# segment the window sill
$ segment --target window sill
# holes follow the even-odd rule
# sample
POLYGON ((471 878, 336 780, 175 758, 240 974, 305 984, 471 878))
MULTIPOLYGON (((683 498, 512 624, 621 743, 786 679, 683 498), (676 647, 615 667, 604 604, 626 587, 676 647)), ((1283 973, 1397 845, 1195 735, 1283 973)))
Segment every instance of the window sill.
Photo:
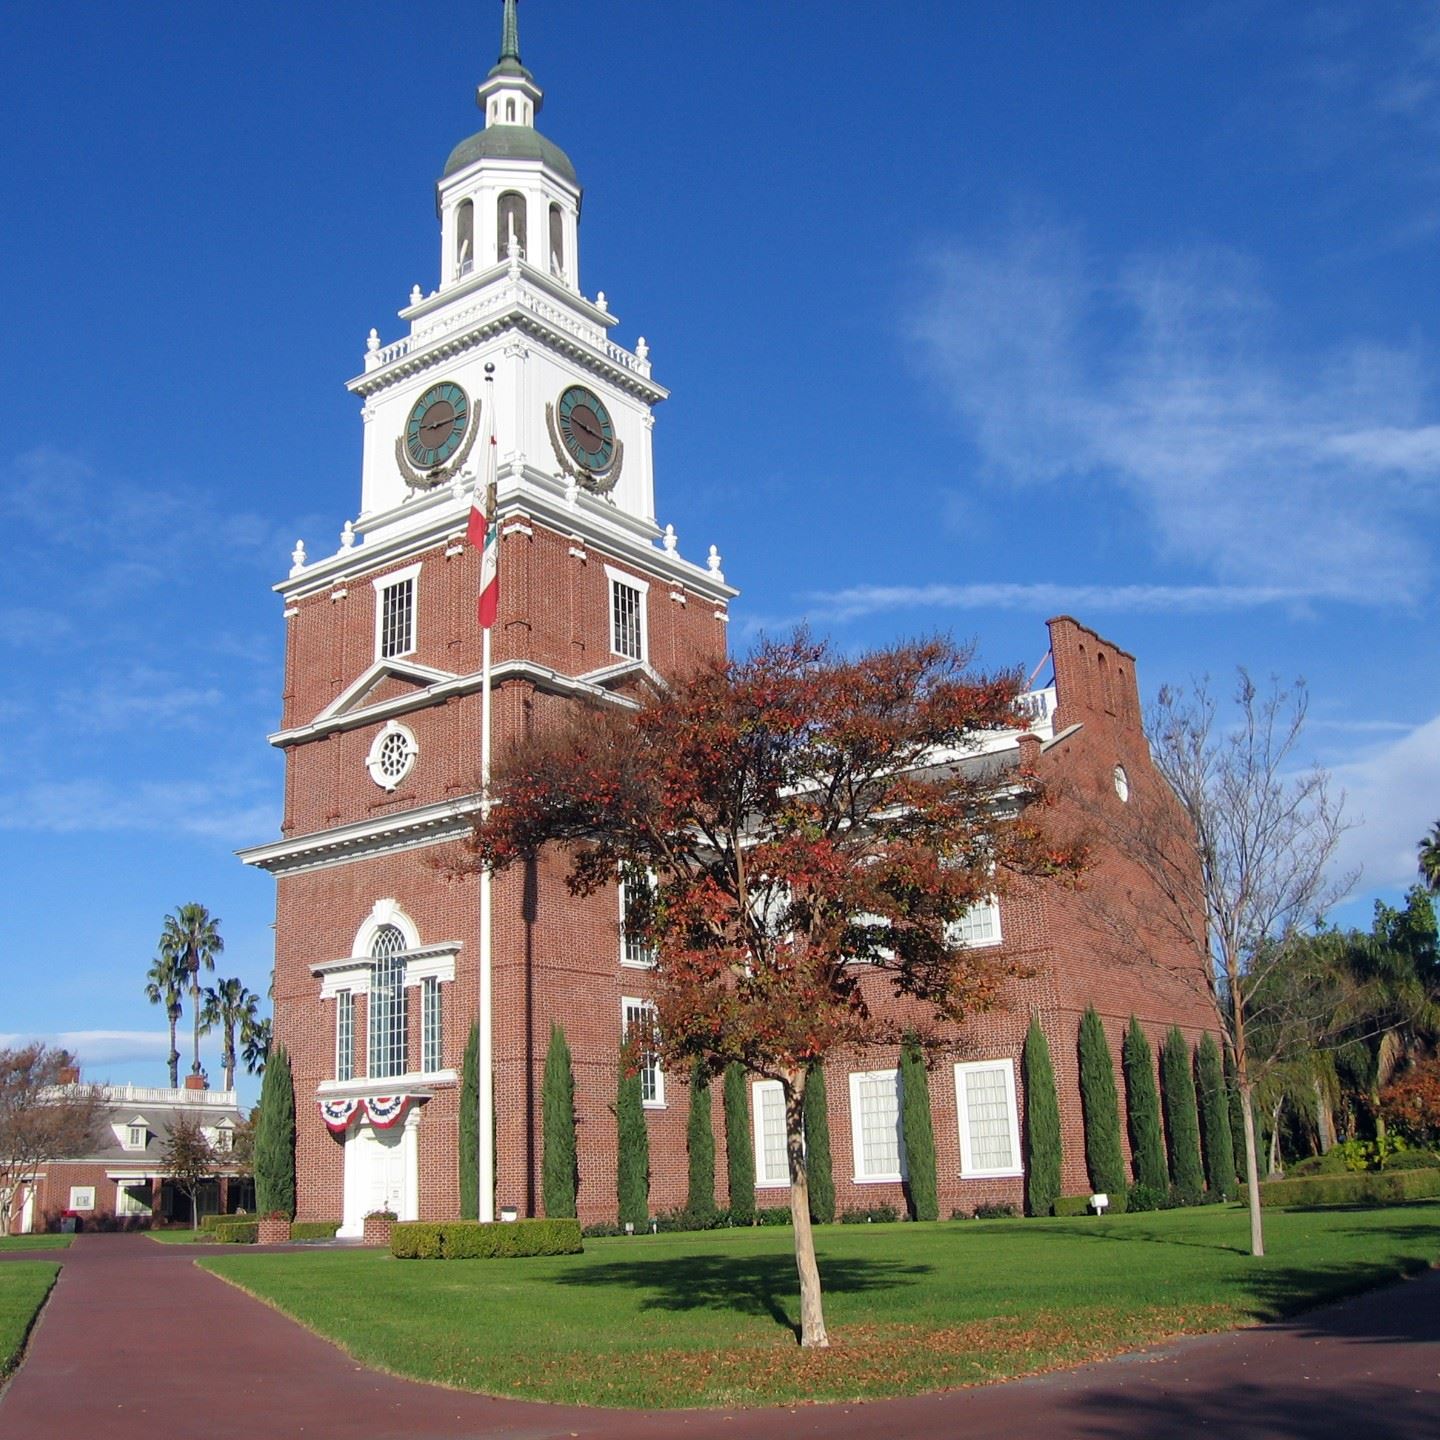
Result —
POLYGON ((656 966, 656 962, 652 960, 639 961, 623 959, 619 962, 622 968, 646 971, 653 970, 656 966))
POLYGON ((757 1180, 755 1187, 758 1190, 771 1190, 784 1189, 789 1190, 791 1181, 787 1180, 757 1180))
POLYGON ((974 1169, 961 1172, 959 1178, 963 1181, 969 1181, 1002 1178, 1023 1178, 1025 1171, 1021 1168, 1007 1168, 1005 1169, 984 1170, 974 1169))
POLYGON ((856 1176, 852 1179, 854 1184, 890 1184, 903 1183, 905 1177, 899 1173, 892 1174, 869 1176, 856 1176))
POLYGON ((654 1101, 642 1101, 642 1108, 646 1110, 664 1110, 668 1108, 667 1104, 662 1100, 654 1101))

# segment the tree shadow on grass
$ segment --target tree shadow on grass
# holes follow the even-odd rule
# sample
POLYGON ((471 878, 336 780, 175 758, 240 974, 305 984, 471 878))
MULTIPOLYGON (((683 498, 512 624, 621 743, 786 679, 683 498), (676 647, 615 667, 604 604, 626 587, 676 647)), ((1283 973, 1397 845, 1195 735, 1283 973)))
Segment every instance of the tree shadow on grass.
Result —
MULTIPOLYGON (((624 1287, 647 1293, 640 1307, 645 1310, 688 1311, 707 1309, 754 1316, 766 1315, 798 1336, 798 1280, 792 1255, 733 1257, 710 1255, 687 1255, 664 1259, 619 1260, 558 1274, 555 1283, 593 1288, 624 1287)), ((934 1266, 865 1259, 831 1259, 820 1265, 822 1288, 827 1295, 854 1294, 890 1288, 931 1272, 934 1266)))
POLYGON ((1263 1260, 1254 1273, 1244 1277, 1244 1285, 1258 1319, 1284 1321, 1287 1327, 1320 1337, 1338 1337, 1396 1342, 1440 1341, 1440 1277, 1428 1277, 1430 1267, 1424 1259, 1357 1261, 1309 1267, 1272 1267, 1263 1260), (1404 1283, 1425 1276, 1413 1289, 1404 1283), (1332 1309, 1341 1301, 1353 1302, 1337 1309, 1332 1309))
POLYGON ((1122 1227, 1111 1224, 1104 1218, 1098 1218, 1062 1226, 1048 1224, 1046 1233, 1065 1237, 1124 1244, 1139 1242, 1205 1250, 1213 1252, 1220 1251, 1242 1254, 1249 1254, 1248 1242, 1231 1244, 1209 1239, 1192 1239, 1180 1237, 1164 1231, 1128 1223, 1122 1227))

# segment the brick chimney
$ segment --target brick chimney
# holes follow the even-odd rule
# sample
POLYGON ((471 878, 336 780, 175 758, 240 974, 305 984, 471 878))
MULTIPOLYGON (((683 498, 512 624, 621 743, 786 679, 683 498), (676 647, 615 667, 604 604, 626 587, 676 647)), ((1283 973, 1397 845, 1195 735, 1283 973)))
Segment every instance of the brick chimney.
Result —
POLYGON ((184 1089, 189 1090, 203 1091, 208 1089, 208 1079, 204 1074, 188 1073, 184 1079, 184 1089))
POLYGON ((80 1067, 71 1065, 61 1068, 57 1073, 57 1083, 62 1086, 78 1085, 80 1078, 80 1067))

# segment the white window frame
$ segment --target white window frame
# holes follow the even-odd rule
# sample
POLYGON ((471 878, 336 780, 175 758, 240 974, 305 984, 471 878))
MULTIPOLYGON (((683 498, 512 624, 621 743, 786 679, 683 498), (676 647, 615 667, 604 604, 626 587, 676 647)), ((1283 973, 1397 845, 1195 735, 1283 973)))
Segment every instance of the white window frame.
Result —
MULTIPOLYGON (((642 947, 637 943, 634 948, 637 953, 643 951, 638 958, 632 957, 626 922, 627 914, 625 869, 622 868, 617 884, 619 910, 620 964, 624 967, 634 969, 652 969, 656 963, 656 955, 652 948, 642 947)), ((644 873, 653 893, 655 882, 655 873, 647 868, 644 873)))
POLYGON ((402 784, 412 771, 418 754, 418 746, 413 733, 405 726, 392 719, 381 728, 374 738, 365 762, 367 770, 375 784, 388 792, 392 792, 402 784), (382 764, 382 755, 391 737, 397 735, 401 738, 404 755, 402 767, 394 776, 385 774, 382 764))
MULTIPOLYGON (((642 1103, 645 1109, 666 1109, 664 1077, 658 1057, 647 1051, 642 1051, 641 1079, 642 1083, 642 1103), (653 1098, 644 1099, 644 1075, 647 1071, 651 1073, 653 1098)), ((622 1041, 629 1036, 632 1009, 647 1012, 653 1027, 657 1013, 657 1008, 654 1001, 632 996, 621 996, 622 1041)))
POLYGON ((969 949, 989 948, 1000 945, 1003 940, 1002 918, 998 897, 993 895, 969 907, 963 916, 947 925, 946 932, 947 943, 969 949), (981 938, 967 938, 963 932, 966 926, 975 923, 975 918, 988 915, 993 933, 981 938))
POLYGON ((415 653, 418 647, 418 579, 422 567, 419 562, 411 566, 376 577, 372 583, 375 591, 375 637, 374 652, 377 660, 394 659, 415 653), (388 589, 406 583, 410 585, 410 612, 409 645, 388 655, 383 654, 385 593, 388 589))
POLYGON ((758 1189, 789 1188, 788 1159, 783 1085, 777 1080, 758 1080, 752 1084, 752 1136, 755 1159, 755 1184, 758 1189), (777 1177, 770 1172, 767 1165, 766 1138, 764 1119, 764 1101, 768 1095, 777 1095, 780 1100, 781 1174, 777 1177))
POLYGON ((334 1075, 337 1081, 348 1081, 354 1078, 355 1067, 354 1062, 355 1018, 354 991, 347 987, 336 992, 335 1060, 334 1075))
POLYGON ((128 1123, 125 1128, 126 1132, 123 1142, 123 1148, 128 1151, 136 1152, 145 1150, 148 1144, 149 1132, 148 1122, 142 1118, 138 1118, 128 1123))
POLYGON ((421 1073, 436 1073, 443 1068, 443 994, 439 977, 431 973, 420 980, 421 998, 421 1073))
POLYGON ((849 1087, 854 1181, 858 1184, 902 1182, 906 1177, 908 1170, 903 1131, 903 1097, 901 1076, 897 1066, 865 1072, 852 1072, 849 1076, 849 1087), (864 1152, 860 1089, 863 1081, 882 1076, 893 1077, 896 1096, 896 1113, 898 1172, 870 1174, 864 1173, 864 1152))
POLYGON ((1013 1058, 1007 1058, 956 1063, 954 1067, 956 1092, 957 1122, 961 1159, 961 1177, 967 1179, 1018 1177, 1024 1174, 1020 1142, 1019 1121, 1013 1058), (1004 1168, 978 1167, 973 1160, 967 1097, 968 1077, 973 1074, 997 1070, 1003 1072, 1008 1109, 1009 1135, 1013 1165, 1004 1168))
POLYGON ((68 1209, 78 1212, 91 1212, 95 1210, 96 1188, 93 1184, 83 1186, 70 1186, 68 1209))
POLYGON ((607 592, 607 625, 610 653, 620 659, 648 663, 648 598, 649 582, 607 564, 604 569, 608 579, 607 592), (638 604, 638 623, 639 655, 631 655, 617 648, 617 638, 615 618, 616 586, 625 586, 637 592, 638 604))

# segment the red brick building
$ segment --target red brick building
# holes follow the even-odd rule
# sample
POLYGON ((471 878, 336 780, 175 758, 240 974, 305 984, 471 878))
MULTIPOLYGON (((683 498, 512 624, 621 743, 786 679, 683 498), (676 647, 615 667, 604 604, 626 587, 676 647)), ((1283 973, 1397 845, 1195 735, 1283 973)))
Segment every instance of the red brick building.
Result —
MULTIPOLYGON (((358 1232, 365 1212, 386 1205, 407 1219, 458 1214, 458 1073, 478 1002, 478 882, 445 879, 434 862, 478 810, 482 642, 474 615, 480 562, 463 538, 474 482, 491 435, 496 437, 501 584, 492 676, 496 751, 583 696, 624 704, 627 686, 723 653, 731 598, 715 548, 695 564, 656 518, 651 442, 653 407, 663 400, 643 338, 629 351, 608 337, 616 318, 579 286, 579 183, 569 157, 533 128, 542 93, 520 60, 513 5, 507 4, 501 58, 477 92, 486 127, 454 148, 437 186, 441 283, 399 312, 410 333, 388 345, 372 330, 362 373, 351 381, 365 428, 361 508, 332 555, 313 557, 297 544, 291 575, 276 587, 284 602, 286 654, 282 728, 270 738, 287 756, 282 838, 242 857, 277 876, 276 1037, 290 1051, 297 1089, 299 1214, 358 1232)), ((564 1025, 575 1063, 583 1218, 614 1218, 616 1055, 626 1017, 647 1003, 647 959, 624 942, 619 891, 581 901, 569 895, 557 864, 504 874, 494 887, 494 1057, 498 1204, 531 1215, 539 1210, 539 1084, 552 1020, 564 1025)), ((1073 1043, 1079 1012, 1093 1000, 1117 1034, 1133 1009, 1154 1031, 1177 1021, 1196 1034, 1207 1022, 1202 992, 1153 967, 1119 967, 1105 956, 1070 899, 1034 891, 970 917, 972 944, 1007 943, 1034 961, 1034 978, 1016 985, 1012 1005, 957 1037, 954 1059, 932 1086, 944 1205, 957 1208, 1021 1194, 1015 1059, 1032 1009, 1043 1014, 1055 1053, 1069 1138, 1066 1187, 1083 1188, 1073 1043)), ((1132 787, 1155 784, 1140 728, 1133 660, 1070 619, 1051 622, 1055 685, 1033 695, 1036 764, 1111 794, 1122 771, 1132 787)), ((900 1202, 895 1056, 879 1054, 836 1066, 829 1079, 835 1170, 841 1207, 900 1202)), ((648 1072, 645 1081, 654 1211, 685 1202, 687 1088, 677 1077, 648 1072)), ((761 1200, 776 1182, 773 1095, 757 1084, 752 1106, 761 1200)), ((1022 741, 1008 733, 987 742, 1000 764, 1019 761, 1022 741)))

